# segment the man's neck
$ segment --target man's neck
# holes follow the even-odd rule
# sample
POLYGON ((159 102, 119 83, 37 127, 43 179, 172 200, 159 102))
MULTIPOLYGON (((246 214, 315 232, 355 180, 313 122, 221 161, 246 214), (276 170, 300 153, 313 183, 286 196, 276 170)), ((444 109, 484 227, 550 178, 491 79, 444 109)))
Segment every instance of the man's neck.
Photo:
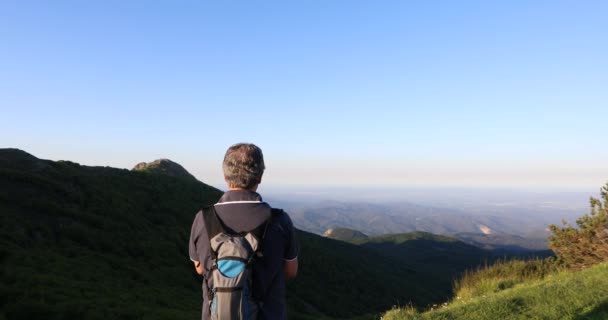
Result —
POLYGON ((243 190, 255 192, 257 191, 257 184, 256 186, 250 189, 245 188, 233 187, 229 186, 228 190, 231 191, 236 191, 243 190))

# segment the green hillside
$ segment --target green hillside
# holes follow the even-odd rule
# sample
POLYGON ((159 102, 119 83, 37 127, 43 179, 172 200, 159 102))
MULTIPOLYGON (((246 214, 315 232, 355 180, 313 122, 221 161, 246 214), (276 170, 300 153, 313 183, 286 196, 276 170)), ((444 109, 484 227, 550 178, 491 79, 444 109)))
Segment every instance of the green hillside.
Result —
POLYGON ((502 233, 489 234, 477 233, 458 233, 453 236, 464 242, 488 250, 492 250, 497 252, 514 253, 525 253, 534 250, 538 251, 547 250, 547 237, 543 234, 534 238, 530 237, 526 238, 514 235, 502 233))
POLYGON ((360 232, 345 228, 337 228, 335 234, 337 239, 353 239, 346 241, 318 237, 311 233, 303 232, 299 234, 302 244, 301 262, 304 270, 296 280, 288 286, 292 304, 314 316, 308 319, 317 319, 322 313, 314 313, 322 309, 323 314, 339 317, 360 315, 372 305, 385 305, 389 307, 408 303, 421 307, 444 301, 452 297, 454 280, 459 277, 468 269, 505 257, 462 242, 455 238, 422 232, 414 232, 373 237, 357 237, 360 232), (300 295, 315 298, 307 300, 298 299, 300 295), (374 294, 367 294, 371 288, 374 294))
MULTIPOLYGON (((132 171, 105 167, 87 167, 71 162, 42 160, 17 149, 0 149, 0 260, 2 264, 0 271, 0 319, 194 319, 200 316, 200 283, 187 256, 187 241, 194 214, 201 206, 216 202, 222 192, 185 175, 171 176, 157 170, 132 171)), ((357 316, 378 314, 394 305, 412 303, 421 307, 446 300, 450 286, 435 279, 436 275, 419 264, 388 256, 374 249, 325 238, 305 232, 299 232, 301 247, 299 277, 288 285, 288 305, 290 319, 349 318, 357 316)))
POLYGON ((200 316, 199 284, 187 255, 189 228, 195 212, 203 205, 215 202, 222 195, 220 191, 195 180, 105 167, 88 167, 65 161, 54 162, 38 159, 20 150, 4 149, 0 151, 0 258, 2 262, 0 292, 0 319, 191 319, 200 316))
POLYGON ((427 283, 446 299, 452 295, 452 282, 466 270, 499 258, 490 252, 462 242, 452 237, 431 234, 424 232, 409 232, 411 233, 383 235, 356 242, 361 246, 375 251, 398 260, 425 275, 427 283))
POLYGON ((420 270, 413 270, 399 260, 388 257, 380 253, 352 244, 322 237, 311 233, 301 231, 297 233, 301 244, 300 263, 301 271, 296 279, 288 284, 288 299, 292 312, 289 319, 319 319, 328 316, 338 318, 350 318, 363 315, 374 316, 396 304, 411 303, 422 307, 446 299, 432 276, 420 270))
POLYGON ((541 280, 524 282, 496 293, 491 293, 465 300, 456 299, 448 305, 439 307, 421 314, 410 308, 394 309, 384 315, 383 320, 411 319, 438 320, 451 320, 464 319, 468 320, 521 319, 545 319, 596 320, 608 319, 608 264, 604 263, 581 271, 566 271, 548 276, 541 280))

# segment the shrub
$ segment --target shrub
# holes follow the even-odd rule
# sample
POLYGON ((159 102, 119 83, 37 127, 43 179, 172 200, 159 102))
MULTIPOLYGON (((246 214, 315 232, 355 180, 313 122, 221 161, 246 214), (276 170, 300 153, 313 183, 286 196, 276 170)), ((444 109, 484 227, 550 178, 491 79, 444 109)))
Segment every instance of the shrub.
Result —
POLYGON ((608 261, 608 183, 600 189, 601 199, 590 197, 591 212, 579 218, 576 222, 578 228, 571 226, 564 220, 562 228, 555 225, 549 226, 553 234, 549 237, 549 245, 558 257, 561 263, 572 269, 579 269, 599 263, 604 261, 608 261))

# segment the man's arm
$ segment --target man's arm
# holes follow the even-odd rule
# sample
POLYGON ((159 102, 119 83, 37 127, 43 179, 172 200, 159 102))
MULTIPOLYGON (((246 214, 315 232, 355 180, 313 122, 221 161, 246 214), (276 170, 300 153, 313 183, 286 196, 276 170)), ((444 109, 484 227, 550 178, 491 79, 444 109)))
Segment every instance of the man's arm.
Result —
POLYGON ((288 214, 284 212, 283 219, 284 227, 287 232, 287 242, 284 254, 284 261, 283 272, 286 280, 292 279, 297 276, 299 263, 298 262, 299 247, 296 238, 295 229, 291 220, 288 214))
POLYGON ((283 268, 285 279, 287 280, 295 278, 297 276, 298 268, 298 259, 297 257, 291 260, 286 260, 283 268))
POLYGON ((191 229, 189 245, 189 253, 190 259, 194 264, 195 269, 198 274, 201 275, 203 274, 203 267, 199 261, 199 255, 197 251, 197 245, 199 237, 202 232, 202 228, 204 225, 202 219, 202 213, 200 210, 196 215, 191 229))

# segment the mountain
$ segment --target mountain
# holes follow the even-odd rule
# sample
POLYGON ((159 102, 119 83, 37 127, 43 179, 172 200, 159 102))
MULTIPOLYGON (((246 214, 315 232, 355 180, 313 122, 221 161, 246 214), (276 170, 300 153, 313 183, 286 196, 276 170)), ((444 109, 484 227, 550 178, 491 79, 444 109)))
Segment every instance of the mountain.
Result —
POLYGON ((459 276, 468 269, 502 259, 518 257, 522 258, 551 256, 551 252, 539 251, 531 252, 527 250, 519 251, 505 251, 494 248, 487 250, 479 248, 479 246, 466 243, 454 237, 439 235, 419 231, 370 237, 355 237, 363 233, 352 229, 338 228, 329 230, 325 234, 336 240, 346 241, 374 251, 384 256, 397 260, 401 264, 418 271, 419 277, 426 278, 427 284, 434 289, 436 293, 440 293, 444 296, 449 296, 451 292, 451 287, 455 277, 459 276))
POLYGON ((368 236, 361 232, 356 230, 345 228, 330 228, 323 233, 323 237, 342 241, 351 242, 360 241, 368 239, 368 236))
POLYGON ((446 236, 432 234, 425 232, 418 231, 402 234, 391 234, 369 238, 358 245, 368 248, 385 252, 398 258, 421 263, 456 263, 472 259, 478 262, 491 256, 491 252, 479 248, 465 243, 455 238, 446 236))
POLYGON ((361 246, 398 260, 416 270, 422 270, 426 277, 432 279, 433 287, 437 290, 443 289, 442 293, 446 296, 450 296, 453 281, 466 270, 485 263, 499 259, 501 256, 462 242, 455 238, 417 231, 403 234, 392 234, 369 238, 357 243, 361 246))
POLYGON ((379 252, 346 242, 326 238, 299 230, 297 234, 300 244, 300 252, 299 257, 300 271, 296 279, 288 283, 289 319, 321 319, 334 318, 341 319, 366 316, 371 318, 394 305, 409 304, 424 306, 441 301, 447 297, 445 290, 449 290, 450 286, 443 288, 429 275, 422 270, 414 270, 400 260, 389 257, 379 252))
POLYGON ((136 171, 148 172, 162 174, 174 177, 179 177, 184 178, 195 179, 195 177, 191 174, 179 164, 172 161, 168 159, 159 159, 148 163, 144 162, 139 163, 131 170, 136 171))
POLYGON ((450 236, 485 249, 498 249, 504 252, 515 252, 532 251, 546 249, 546 238, 548 234, 546 230, 547 222, 532 215, 512 217, 506 214, 472 214, 457 210, 424 206, 404 202, 391 204, 384 204, 353 202, 347 203, 335 201, 323 201, 316 203, 298 204, 291 207, 289 203, 282 204, 290 213, 296 226, 313 233, 322 234, 329 229, 343 228, 357 230, 371 236, 376 236, 386 234, 398 234, 419 231, 450 236))
POLYGON ((5 149, 0 149, 2 156, 0 159, 0 168, 13 168, 22 170, 26 170, 37 171, 48 168, 48 162, 42 161, 34 156, 22 150, 13 148, 7 148, 5 149))
POLYGON ((288 208, 293 217, 294 224, 305 230, 319 234, 330 228, 345 228, 358 230, 372 236, 385 234, 409 232, 419 230, 439 234, 447 234, 465 231, 474 232, 478 230, 475 224, 457 215, 457 212, 446 209, 439 209, 404 203, 396 207, 378 204, 353 202, 349 203, 334 201, 324 201, 317 203, 295 208, 288 208), (442 223, 437 223, 435 216, 442 216, 442 223))
POLYGON ((297 232, 301 244, 300 263, 302 271, 296 280, 288 284, 288 297, 294 313, 290 314, 290 319, 319 319, 325 316, 340 318, 351 318, 355 316, 368 315, 372 318, 377 319, 376 309, 369 307, 385 305, 389 308, 395 305, 411 305, 423 308, 446 300, 452 297, 453 282, 467 270, 473 269, 481 265, 506 258, 504 254, 486 250, 465 243, 456 238, 422 232, 416 232, 369 237, 359 237, 362 233, 349 229, 329 229, 327 234, 352 240, 348 241, 337 240, 302 231, 297 232))
POLYGON ((189 227, 196 211, 202 206, 216 202, 221 195, 221 191, 193 179, 183 179, 161 174, 153 174, 106 167, 88 167, 71 162, 42 160, 17 149, 0 149, 0 259, 2 263, 0 293, 1 299, 0 318, 9 319, 163 319, 172 318, 191 319, 200 316, 199 292, 200 288, 187 254, 189 227))
MULTIPOLYGON (((216 202, 221 195, 221 191, 183 174, 152 169, 136 170, 83 166, 73 162, 43 160, 16 149, 0 149, 0 260, 2 264, 0 290, 0 319, 192 319, 200 316, 200 282, 187 255, 187 246, 191 223, 198 208, 216 202)), ((455 268, 432 248, 445 246, 427 238, 424 247, 410 246, 406 258, 382 251, 382 241, 374 240, 368 245, 359 245, 326 238, 298 230, 300 246, 300 275, 288 284, 288 310, 290 319, 349 318, 366 315, 370 317, 395 305, 412 304, 420 307, 446 300, 451 295, 451 282, 444 280, 457 276, 451 273, 464 267, 455 268), (430 269, 426 259, 439 267, 430 269)), ((391 239, 395 245, 408 246, 391 239)))

